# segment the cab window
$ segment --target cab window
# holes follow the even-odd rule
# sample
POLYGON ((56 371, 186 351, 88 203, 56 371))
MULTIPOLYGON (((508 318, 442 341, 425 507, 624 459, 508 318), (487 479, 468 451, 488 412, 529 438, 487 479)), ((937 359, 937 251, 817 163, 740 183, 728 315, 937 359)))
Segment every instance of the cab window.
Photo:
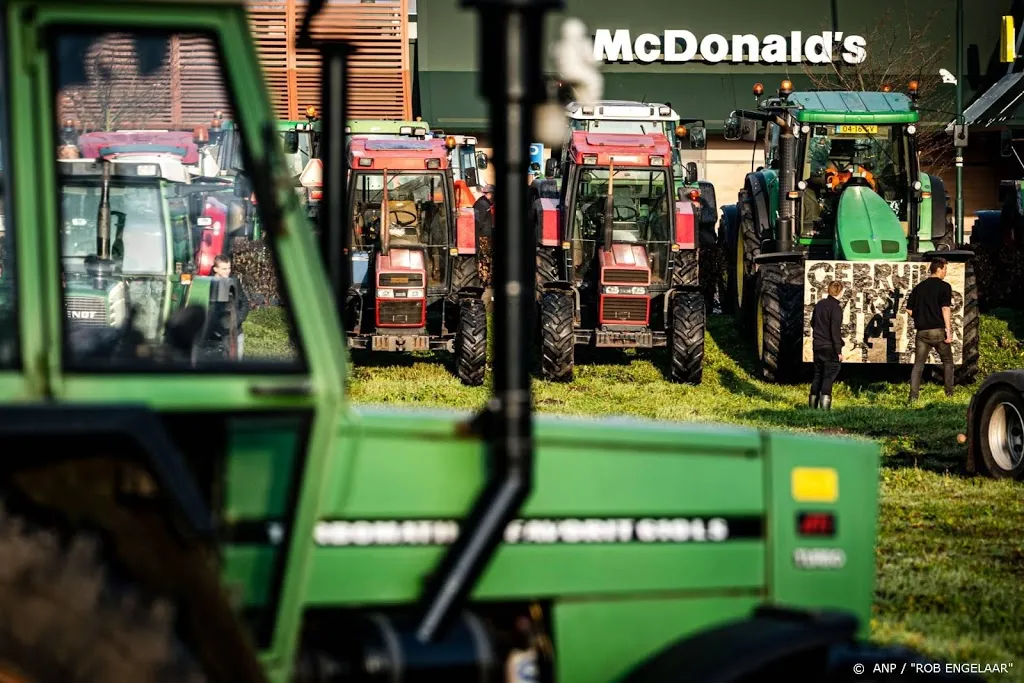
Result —
POLYGON ((209 125, 218 110, 238 126, 213 39, 206 36, 67 32, 56 35, 52 48, 56 66, 55 99, 60 133, 57 147, 61 260, 65 313, 64 334, 65 366, 72 370, 213 370, 277 371, 301 366, 301 357, 269 244, 253 238, 248 222, 257 221, 262 204, 242 184, 245 168, 222 169, 237 172, 222 177, 217 166, 217 134, 209 125))
MULTIPOLYGON (((6 156, 9 150, 8 137, 6 78, 5 46, 0 45, 0 368, 11 368, 16 364, 18 335, 15 284, 13 232, 13 222, 10 218, 9 184, 7 171, 10 167, 6 156)), ((0 13, 0 30, 3 30, 3 17, 0 13)))

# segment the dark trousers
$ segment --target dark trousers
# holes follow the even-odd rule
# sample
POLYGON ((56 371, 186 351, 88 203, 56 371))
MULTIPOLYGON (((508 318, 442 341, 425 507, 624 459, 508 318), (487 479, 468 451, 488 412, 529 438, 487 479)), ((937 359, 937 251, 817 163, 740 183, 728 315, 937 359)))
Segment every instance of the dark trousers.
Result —
POLYGON ((951 346, 945 342, 945 331, 941 329, 919 330, 916 335, 914 364, 911 377, 910 398, 916 399, 919 393, 924 367, 931 350, 936 350, 943 364, 943 372, 945 393, 948 396, 953 394, 953 379, 954 367, 951 346))
POLYGON ((815 371, 810 389, 810 396, 824 395, 831 396, 833 384, 837 378, 840 371, 841 365, 837 355, 832 347, 815 348, 813 352, 814 356, 813 366, 815 371))

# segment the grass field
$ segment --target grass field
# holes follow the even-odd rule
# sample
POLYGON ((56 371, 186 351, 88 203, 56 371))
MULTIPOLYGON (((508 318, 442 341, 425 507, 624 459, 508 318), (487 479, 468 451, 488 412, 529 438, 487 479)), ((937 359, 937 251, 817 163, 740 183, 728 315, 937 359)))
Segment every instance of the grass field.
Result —
MULTIPOLYGON (((955 440, 964 429, 965 413, 973 388, 963 386, 948 400, 937 385, 923 387, 921 404, 913 409, 906 404, 909 370, 892 376, 843 368, 831 413, 805 409, 807 386, 772 386, 753 379, 753 356, 737 336, 732 318, 712 315, 707 336, 704 381, 700 387, 673 385, 664 379, 665 354, 639 355, 629 352, 602 354, 589 365, 577 365, 577 381, 566 386, 535 382, 534 391, 537 411, 587 415, 614 413, 667 420, 724 422, 872 438, 882 444, 883 458, 874 635, 878 641, 913 646, 930 655, 958 662, 1015 662, 1010 680, 1024 681, 1024 484, 962 476, 965 448, 955 440)), ((360 403, 472 408, 483 405, 490 388, 465 388, 453 377, 442 354, 399 355, 357 356, 350 383, 351 398, 360 403)), ((1024 367, 1024 319, 1008 311, 996 311, 982 318, 982 375, 1005 368, 1024 367)), ((247 351, 275 352, 288 345, 281 318, 275 310, 257 310, 247 320, 247 351)))

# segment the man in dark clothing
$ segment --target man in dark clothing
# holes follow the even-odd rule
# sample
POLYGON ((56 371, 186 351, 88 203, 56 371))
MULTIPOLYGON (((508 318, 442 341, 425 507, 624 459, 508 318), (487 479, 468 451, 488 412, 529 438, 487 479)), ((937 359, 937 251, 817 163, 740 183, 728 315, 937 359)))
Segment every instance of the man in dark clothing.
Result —
POLYGON ((907 314, 912 317, 916 331, 915 358, 911 377, 910 400, 915 402, 918 398, 924 366, 932 349, 936 350, 943 364, 945 393, 947 397, 953 396, 953 374, 951 313, 952 297, 952 287, 944 280, 947 273, 947 260, 938 256, 930 263, 930 277, 916 285, 908 297, 907 314))
MULTIPOLYGON (((234 329, 229 329, 227 335, 235 335, 236 341, 234 359, 241 360, 244 352, 244 335, 242 326, 250 309, 250 304, 240 281, 235 276, 235 309, 232 316, 234 329)), ((212 271, 215 280, 232 278, 231 270, 232 264, 229 256, 217 255, 214 260, 214 265, 212 271)), ((230 357, 230 336, 227 341, 228 354, 230 357)))
POLYGON ((493 198, 495 189, 493 185, 487 184, 481 188, 483 194, 474 204, 476 232, 478 254, 477 258, 478 270, 483 286, 488 287, 491 283, 492 265, 492 249, 491 245, 493 228, 493 198))
POLYGON ((831 281, 828 286, 828 295, 817 303, 813 310, 811 321, 813 336, 814 373, 809 396, 809 407, 830 410, 832 403, 832 386, 839 373, 843 357, 842 353, 844 342, 841 336, 842 308, 838 298, 844 288, 840 281, 831 281))

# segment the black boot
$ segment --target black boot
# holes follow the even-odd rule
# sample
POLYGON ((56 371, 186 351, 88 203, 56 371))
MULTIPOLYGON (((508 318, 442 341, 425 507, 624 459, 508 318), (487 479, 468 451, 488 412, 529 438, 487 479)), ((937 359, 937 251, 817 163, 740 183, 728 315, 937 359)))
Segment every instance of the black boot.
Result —
POLYGON ((831 410, 832 403, 832 399, 831 395, 822 395, 820 403, 822 409, 827 410, 831 410))
POLYGON ((813 395, 809 395, 808 404, 809 408, 815 409, 818 408, 819 397, 815 394, 811 394, 813 395))

